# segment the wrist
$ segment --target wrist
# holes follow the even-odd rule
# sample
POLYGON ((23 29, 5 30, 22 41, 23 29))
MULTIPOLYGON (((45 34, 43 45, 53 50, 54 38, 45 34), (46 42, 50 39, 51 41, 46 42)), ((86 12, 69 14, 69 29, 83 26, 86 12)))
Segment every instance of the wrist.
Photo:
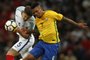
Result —
POLYGON ((84 28, 83 27, 82 23, 78 23, 78 27, 80 28, 84 28))

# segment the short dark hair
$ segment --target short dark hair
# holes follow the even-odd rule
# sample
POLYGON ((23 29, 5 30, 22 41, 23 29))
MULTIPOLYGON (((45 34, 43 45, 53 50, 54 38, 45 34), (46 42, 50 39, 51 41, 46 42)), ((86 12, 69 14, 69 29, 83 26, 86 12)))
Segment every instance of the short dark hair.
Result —
POLYGON ((31 9, 33 9, 39 5, 41 5, 37 2, 33 2, 32 4, 31 2, 31 9))
POLYGON ((26 6, 24 11, 27 15, 32 16, 32 11, 30 7, 30 6, 26 6))
POLYGON ((31 6, 32 2, 28 2, 24 5, 27 6, 31 6))

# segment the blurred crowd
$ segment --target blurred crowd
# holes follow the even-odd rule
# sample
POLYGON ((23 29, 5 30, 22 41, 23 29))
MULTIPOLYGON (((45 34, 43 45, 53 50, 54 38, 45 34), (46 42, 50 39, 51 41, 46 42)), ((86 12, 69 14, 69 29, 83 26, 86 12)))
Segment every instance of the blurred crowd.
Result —
MULTIPOLYGON (((25 3, 30 2, 38 2, 42 5, 44 9, 51 9, 59 13, 60 13, 69 18, 72 19, 77 22, 83 22, 87 23, 88 27, 88 29, 84 30, 86 29, 82 29, 77 27, 73 25, 62 21, 63 22, 57 22, 58 32, 59 30, 61 41, 61 48, 59 53, 58 56, 59 57, 58 60, 90 60, 90 0, 0 0, 0 60, 5 60, 5 54, 8 50, 14 43, 18 41, 18 35, 17 37, 16 33, 8 32, 4 29, 4 25, 7 20, 10 19, 14 19, 14 15, 16 7, 18 6, 25 5, 25 3)), ((37 40, 39 33, 38 35, 37 29, 35 33, 36 40, 37 40)))

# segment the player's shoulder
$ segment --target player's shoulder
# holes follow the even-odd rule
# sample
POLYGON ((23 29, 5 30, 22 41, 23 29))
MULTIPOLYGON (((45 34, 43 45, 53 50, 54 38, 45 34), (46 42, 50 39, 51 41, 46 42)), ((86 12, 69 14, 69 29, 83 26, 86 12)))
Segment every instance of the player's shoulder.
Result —
POLYGON ((15 9, 21 11, 25 9, 25 6, 19 6, 15 9))
POLYGON ((52 10, 46 10, 44 16, 51 17, 57 14, 58 13, 52 10))
POLYGON ((45 13, 45 15, 49 15, 49 16, 57 14, 58 13, 53 10, 46 10, 45 13))
POLYGON ((21 12, 24 11, 25 7, 23 6, 19 6, 16 8, 15 15, 16 16, 21 17, 21 12))
POLYGON ((53 10, 47 10, 44 12, 49 13, 57 13, 53 10))

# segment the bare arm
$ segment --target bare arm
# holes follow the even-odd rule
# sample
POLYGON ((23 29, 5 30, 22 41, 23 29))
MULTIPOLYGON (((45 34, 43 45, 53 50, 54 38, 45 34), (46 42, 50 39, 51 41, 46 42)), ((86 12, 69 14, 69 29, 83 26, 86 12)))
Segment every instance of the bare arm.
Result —
POLYGON ((79 27, 80 28, 87 28, 87 24, 85 23, 78 23, 74 21, 73 20, 66 17, 63 17, 63 20, 74 25, 79 27))
POLYGON ((66 17, 63 17, 63 20, 76 26, 79 26, 77 25, 79 24, 74 21, 66 17))
POLYGON ((31 35, 30 34, 29 35, 25 29, 20 29, 18 28, 14 31, 17 32, 23 37, 27 39, 29 39, 27 38, 31 35))

